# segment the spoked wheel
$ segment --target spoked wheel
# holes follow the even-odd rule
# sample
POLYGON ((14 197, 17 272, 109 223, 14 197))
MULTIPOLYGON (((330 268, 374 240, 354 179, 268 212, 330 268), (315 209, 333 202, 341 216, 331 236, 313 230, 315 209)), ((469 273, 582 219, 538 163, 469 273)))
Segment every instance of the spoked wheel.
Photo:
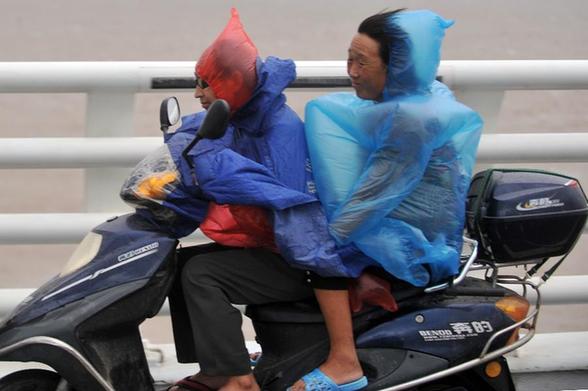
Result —
POLYGON ((61 379, 60 375, 51 371, 40 369, 29 369, 12 373, 0 379, 0 391, 56 391, 61 379))

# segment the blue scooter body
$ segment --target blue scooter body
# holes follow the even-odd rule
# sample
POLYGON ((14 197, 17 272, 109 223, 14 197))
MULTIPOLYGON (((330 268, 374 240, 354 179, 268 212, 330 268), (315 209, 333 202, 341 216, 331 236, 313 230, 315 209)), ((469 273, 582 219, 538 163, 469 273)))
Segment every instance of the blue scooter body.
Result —
POLYGON ((142 321, 157 314, 163 303, 173 281, 176 264, 175 251, 178 241, 155 230, 146 220, 135 214, 129 214, 108 221, 96 227, 92 232, 102 235, 102 241, 97 253, 89 263, 70 274, 53 278, 20 304, 0 327, 0 361, 37 361, 51 366, 77 390, 130 390, 153 390, 138 327, 142 321))
MULTIPOLYGON (((377 390, 389 387, 458 365, 479 356, 491 336, 497 331, 515 323, 495 305, 499 300, 516 293, 501 287, 493 287, 491 283, 478 279, 468 278, 459 286, 429 294, 420 289, 401 286, 394 291, 400 308, 395 314, 376 308, 371 308, 354 315, 354 327, 359 358, 369 382, 367 390, 377 390)), ((329 350, 328 335, 319 310, 314 303, 297 303, 292 305, 284 304, 277 305, 249 306, 248 314, 252 319, 263 354, 254 371, 263 390, 282 390, 325 360, 329 350)), ((504 369, 500 377, 490 379, 476 368, 463 374, 460 379, 451 378, 445 386, 468 384, 469 390, 513 390, 512 381, 505 359, 499 358, 500 363, 504 369)), ((498 337, 492 345, 492 349, 504 346, 512 333, 498 337)))

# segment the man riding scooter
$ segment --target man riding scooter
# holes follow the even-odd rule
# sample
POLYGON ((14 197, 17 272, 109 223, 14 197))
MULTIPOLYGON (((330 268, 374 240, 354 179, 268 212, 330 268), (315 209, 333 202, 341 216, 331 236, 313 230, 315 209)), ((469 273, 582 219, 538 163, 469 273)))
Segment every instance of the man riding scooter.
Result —
MULTIPOLYGON (((420 287, 437 282, 457 274, 462 242, 466 192, 471 177, 482 126, 482 122, 477 113, 455 101, 447 87, 435 80, 440 59, 440 46, 446 30, 452 23, 429 11, 409 11, 400 10, 376 14, 363 20, 348 49, 347 71, 356 94, 338 93, 325 96, 308 103, 306 110, 306 132, 319 196, 329 218, 329 232, 340 248, 354 246, 367 256, 346 258, 345 267, 349 276, 357 276, 368 266, 374 266, 399 279, 420 287)), ((313 372, 303 379, 308 383, 327 385, 321 372, 313 372)), ((303 390, 303 385, 299 383, 292 389, 303 390)))
MULTIPOLYGON (((194 168, 194 190, 186 190, 196 198, 187 209, 198 210, 203 199, 210 201, 206 215, 200 225, 201 230, 216 242, 187 261, 183 269, 181 280, 201 372, 178 382, 171 390, 194 389, 255 390, 259 388, 251 372, 250 363, 241 330, 241 315, 231 304, 260 304, 301 300, 313 297, 315 289, 320 303, 337 296, 347 303, 347 281, 342 262, 327 231, 326 220, 316 197, 306 149, 303 124, 287 105, 282 91, 295 79, 295 66, 292 61, 271 58, 261 61, 253 44, 242 28, 234 9, 232 19, 217 39, 201 56, 196 67, 197 84, 195 96, 206 110, 217 99, 225 99, 231 107, 230 125, 224 137, 218 140, 203 140, 187 155, 194 168)), ((355 353, 349 307, 324 313, 328 324, 336 330, 331 337, 334 348, 322 368, 339 384, 351 383, 360 388, 367 384, 355 353), (340 323, 348 326, 338 333, 340 323), (344 322, 337 321, 343 316, 344 322)), ((176 138, 180 142, 196 133, 205 113, 201 113, 184 117, 182 126, 165 141, 172 147, 176 138)), ((200 220, 186 218, 186 229, 174 228, 184 234, 195 229, 200 220)), ((184 253, 195 254, 189 248, 184 253)))

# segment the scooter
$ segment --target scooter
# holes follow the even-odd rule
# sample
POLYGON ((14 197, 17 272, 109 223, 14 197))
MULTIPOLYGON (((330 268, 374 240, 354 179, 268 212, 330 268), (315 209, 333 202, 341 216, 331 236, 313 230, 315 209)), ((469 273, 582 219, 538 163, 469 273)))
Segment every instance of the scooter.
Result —
MULTIPOLYGON (((366 390, 470 390, 515 390, 505 355, 526 343, 533 337, 541 305, 540 284, 549 278, 569 253, 582 232, 588 213, 587 198, 577 180, 560 175, 536 171, 489 170, 475 176, 469 192, 467 208, 467 234, 459 274, 452 279, 424 288, 417 288, 398 281, 392 281, 392 292, 399 309, 393 313, 373 306, 354 315, 354 328, 360 361, 369 382, 366 390), (562 257, 539 278, 536 274, 554 257, 562 257), (531 290, 535 292, 532 305, 526 297, 531 290), (518 276, 511 271, 513 265, 522 270, 518 276)), ((191 348, 191 334, 177 276, 186 258, 177 241, 138 212, 112 218, 96 227, 85 237, 61 272, 24 300, 0 326, 0 361, 41 362, 55 370, 28 369, 9 374, 0 380, 0 391, 137 391, 155 390, 138 327, 147 318, 155 316, 169 295, 178 362, 193 362, 197 358, 191 348)), ((253 372, 263 390, 284 390, 323 361, 328 353, 328 336, 316 302, 248 306, 246 313, 251 318, 263 353, 253 372)), ((229 111, 226 102, 218 100, 210 107, 196 139, 187 146, 184 153, 202 138, 221 137, 228 123, 229 111)), ((161 110, 161 130, 166 130, 180 120, 177 99, 164 99, 161 110)), ((142 208, 161 208, 160 204, 136 198, 142 208)))

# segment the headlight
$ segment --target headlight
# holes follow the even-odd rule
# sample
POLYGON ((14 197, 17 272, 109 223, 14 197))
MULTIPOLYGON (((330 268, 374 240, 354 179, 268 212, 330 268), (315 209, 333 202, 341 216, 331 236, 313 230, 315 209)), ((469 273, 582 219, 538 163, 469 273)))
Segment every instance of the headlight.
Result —
POLYGON ((149 199, 160 200, 165 200, 167 195, 171 190, 165 186, 174 187, 170 186, 177 181, 177 173, 171 171, 154 173, 144 179, 138 184, 136 192, 140 197, 149 199))
POLYGON ((90 231, 84 238, 75 250, 67 263, 62 270, 60 274, 61 277, 72 273, 89 263, 98 253, 100 249, 102 241, 102 235, 90 231))

